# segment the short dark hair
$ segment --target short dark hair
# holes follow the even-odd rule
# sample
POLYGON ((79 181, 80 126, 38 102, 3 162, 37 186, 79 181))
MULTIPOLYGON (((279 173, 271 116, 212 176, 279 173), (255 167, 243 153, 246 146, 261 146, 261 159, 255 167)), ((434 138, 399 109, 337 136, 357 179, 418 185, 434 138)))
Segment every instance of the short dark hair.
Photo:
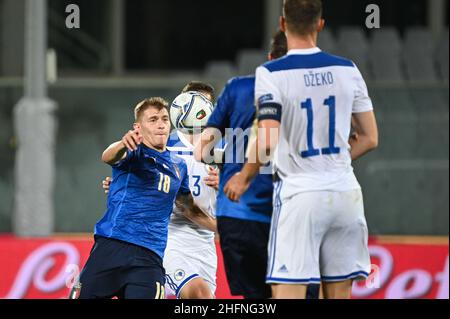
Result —
POLYGON ((137 104, 137 105, 134 110, 135 121, 138 122, 145 111, 150 108, 154 108, 158 110, 159 111, 163 109, 166 109, 169 113, 169 105, 167 101, 160 97, 153 97, 144 100, 137 104))
POLYGON ((192 91, 199 92, 199 91, 208 93, 211 97, 213 101, 215 98, 215 90, 213 86, 207 83, 199 81, 191 81, 183 88, 182 93, 184 93, 192 91))
POLYGON ((315 29, 317 23, 322 16, 323 8, 322 4, 322 0, 284 0, 284 16, 286 20, 287 26, 290 31, 298 35, 307 35, 313 33, 315 29))
POLYGON ((277 59, 282 57, 286 54, 288 49, 287 46, 287 40, 284 32, 280 30, 275 33, 275 34, 272 38, 270 50, 269 54, 272 59, 277 59))

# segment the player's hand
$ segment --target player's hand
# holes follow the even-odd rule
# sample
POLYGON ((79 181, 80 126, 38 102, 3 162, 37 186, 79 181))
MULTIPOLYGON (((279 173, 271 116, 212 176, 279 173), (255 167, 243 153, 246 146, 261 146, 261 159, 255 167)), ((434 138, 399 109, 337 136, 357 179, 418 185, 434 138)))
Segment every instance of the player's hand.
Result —
POLYGON ((110 177, 106 177, 105 180, 102 181, 102 187, 104 190, 105 194, 108 194, 109 193, 110 185, 112 181, 112 178, 110 177))
POLYGON ((204 178, 204 181, 206 185, 211 187, 215 189, 216 190, 218 190, 219 184, 219 173, 218 169, 208 166, 208 176, 204 178))
POLYGON ((224 191, 226 195, 230 200, 235 202, 239 202, 240 198, 248 189, 250 185, 250 184, 244 176, 240 173, 236 173, 228 182, 225 186, 224 191))
POLYGON ((134 129, 136 130, 131 130, 123 136, 122 140, 121 140, 123 144, 129 151, 133 151, 137 150, 138 145, 140 145, 143 141, 143 137, 139 129, 134 129))

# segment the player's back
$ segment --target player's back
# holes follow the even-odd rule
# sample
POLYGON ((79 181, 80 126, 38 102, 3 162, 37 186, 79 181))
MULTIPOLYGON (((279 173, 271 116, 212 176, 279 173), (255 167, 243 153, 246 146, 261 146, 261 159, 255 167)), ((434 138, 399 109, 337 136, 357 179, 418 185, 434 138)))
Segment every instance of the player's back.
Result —
POLYGON ((208 127, 213 127, 219 129, 225 137, 226 146, 225 151, 225 162, 221 171, 217 213, 217 217, 228 217, 267 223, 270 222, 272 211, 272 195, 273 191, 272 178, 269 168, 268 174, 259 174, 252 183, 248 190, 240 199, 239 203, 231 202, 223 191, 226 184, 236 173, 240 172, 245 162, 245 157, 251 130, 256 114, 256 107, 254 102, 255 84, 255 75, 232 78, 227 84, 217 102, 216 107, 208 122, 208 127))
POLYGON ((346 59, 331 55, 314 48, 305 50, 292 50, 283 58, 267 63, 257 70, 256 97, 260 106, 265 104, 260 113, 272 112, 271 107, 281 106, 281 118, 280 137, 274 160, 274 169, 285 183, 292 186, 290 192, 297 193, 307 191, 343 191, 359 188, 359 184, 354 176, 351 161, 349 140, 352 114, 372 110, 372 105, 363 78, 354 63, 346 59))

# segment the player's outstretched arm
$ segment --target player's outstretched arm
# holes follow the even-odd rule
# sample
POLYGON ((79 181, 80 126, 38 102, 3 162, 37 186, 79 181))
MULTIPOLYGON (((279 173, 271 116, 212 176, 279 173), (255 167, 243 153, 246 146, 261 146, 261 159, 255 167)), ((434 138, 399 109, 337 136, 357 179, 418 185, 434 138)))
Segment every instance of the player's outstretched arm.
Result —
POLYGON ((217 224, 216 220, 209 215, 202 211, 195 203, 191 193, 183 194, 179 193, 176 199, 175 203, 177 207, 183 214, 187 218, 193 222, 201 227, 209 230, 217 233, 217 224))
POLYGON ((135 130, 127 132, 123 137, 121 141, 116 142, 112 144, 103 152, 102 157, 102 161, 109 165, 113 165, 118 163, 118 162, 126 157, 127 150, 132 151, 136 150, 138 145, 142 143, 143 138, 139 130, 135 129, 135 130))
POLYGON ((357 134, 357 138, 353 139, 350 139, 351 151, 351 157, 353 161, 357 160, 364 155, 374 149, 378 147, 378 130, 375 115, 373 111, 358 113, 353 114, 353 119, 352 124, 356 134, 357 134))

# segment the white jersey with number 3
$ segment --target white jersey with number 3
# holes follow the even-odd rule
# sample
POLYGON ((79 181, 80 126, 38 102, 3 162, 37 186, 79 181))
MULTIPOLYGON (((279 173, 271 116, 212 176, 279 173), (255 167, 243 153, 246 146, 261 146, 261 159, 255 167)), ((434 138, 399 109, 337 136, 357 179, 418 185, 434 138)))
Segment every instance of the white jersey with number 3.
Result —
POLYGON ((267 63, 257 69, 255 99, 259 107, 259 119, 275 119, 281 121, 280 136, 274 159, 274 170, 284 182, 284 197, 289 197, 302 192, 319 191, 346 191, 360 188, 351 165, 350 146, 348 142, 351 129, 351 119, 353 113, 373 111, 371 99, 369 98, 367 88, 361 74, 353 62, 323 52, 318 48, 309 49, 289 51, 287 56, 267 63))
MULTIPOLYGON (((167 148, 171 152, 184 159, 187 165, 189 178, 190 189, 195 203, 205 212, 215 218, 216 202, 216 191, 212 188, 206 185, 204 178, 208 176, 209 170, 212 169, 208 165, 195 161, 193 154, 194 146, 178 131, 171 135, 167 148)), ((178 236, 183 240, 187 240, 193 236, 199 245, 201 240, 207 246, 214 238, 214 233, 208 230, 201 228, 185 217, 183 215, 175 205, 174 210, 169 225, 169 235, 174 236, 178 236)))
MULTIPOLYGON (((215 294, 216 286, 217 258, 214 236, 215 237, 214 233, 198 226, 184 216, 175 205, 169 224, 168 241, 163 264, 166 271, 166 291, 168 296, 174 295, 178 298, 181 296, 183 288, 190 280, 199 277, 206 281, 210 288, 213 295, 215 294)), ((195 204, 212 217, 215 217, 216 205, 216 191, 212 188, 206 185, 204 178, 208 176, 209 170, 212 168, 207 165, 194 160, 193 153, 194 147, 183 134, 178 131, 171 135, 168 144, 168 150, 175 156, 183 158, 187 165, 191 193, 194 199, 195 204)))

